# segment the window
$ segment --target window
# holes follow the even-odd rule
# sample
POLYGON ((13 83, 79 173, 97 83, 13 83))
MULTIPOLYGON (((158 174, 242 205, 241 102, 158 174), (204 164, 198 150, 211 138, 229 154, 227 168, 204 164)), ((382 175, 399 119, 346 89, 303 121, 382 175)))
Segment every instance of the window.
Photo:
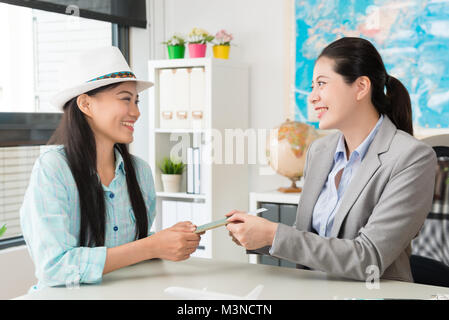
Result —
POLYGON ((59 76, 58 71, 66 54, 79 52, 89 48, 114 44, 127 51, 126 45, 120 46, 120 38, 124 33, 122 27, 127 31, 127 27, 118 26, 108 22, 44 11, 36 9, 0 3, 0 40, 3 45, 0 51, 0 69, 2 73, 0 80, 0 229, 5 223, 8 228, 0 239, 0 249, 24 243, 21 233, 19 212, 35 160, 49 147, 44 145, 59 122, 61 113, 49 103, 49 98, 58 91, 59 76))
POLYGON ((0 81, 0 112, 58 112, 49 102, 49 98, 58 91, 59 75, 58 71, 62 62, 67 54, 83 51, 90 47, 112 45, 112 27, 111 23, 16 6, 0 3, 0 41, 6 44, 0 52, 0 67, 2 74, 0 81))

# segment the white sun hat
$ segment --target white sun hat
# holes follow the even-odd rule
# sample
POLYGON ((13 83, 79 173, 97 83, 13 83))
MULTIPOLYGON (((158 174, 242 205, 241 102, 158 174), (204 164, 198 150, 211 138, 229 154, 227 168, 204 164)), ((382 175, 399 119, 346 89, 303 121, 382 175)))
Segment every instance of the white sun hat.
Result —
POLYGON ((113 46, 108 46, 94 49, 70 56, 64 63, 60 71, 60 91, 50 99, 51 103, 61 111, 66 102, 79 95, 100 87, 119 82, 132 81, 136 81, 136 89, 138 93, 153 86, 153 82, 138 80, 131 70, 124 57, 118 48, 113 46))

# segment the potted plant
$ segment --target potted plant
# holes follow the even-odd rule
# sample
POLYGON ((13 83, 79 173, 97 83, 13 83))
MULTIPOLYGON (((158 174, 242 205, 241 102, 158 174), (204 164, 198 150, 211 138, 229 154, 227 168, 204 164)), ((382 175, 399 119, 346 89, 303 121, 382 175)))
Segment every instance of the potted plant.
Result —
POLYGON ((169 158, 165 157, 159 167, 162 173, 161 176, 163 187, 165 192, 180 192, 180 185, 182 176, 185 166, 181 161, 177 162, 173 161, 169 158))
POLYGON ((230 43, 233 39, 233 38, 232 34, 228 33, 224 30, 222 29, 216 33, 214 41, 215 45, 213 47, 213 54, 215 58, 226 59, 230 58, 229 57, 230 47, 230 43))
POLYGON ((0 237, 4 234, 7 228, 6 229, 6 224, 4 225, 0 228, 0 237))
POLYGON ((207 45, 207 43, 212 41, 214 38, 214 36, 210 35, 206 30, 198 28, 193 28, 189 35, 188 41, 189 53, 190 58, 196 58, 205 57, 207 45))
POLYGON ((184 58, 185 50, 185 40, 183 36, 179 34, 175 34, 168 40, 162 43, 168 46, 167 47, 169 59, 182 59, 184 58))

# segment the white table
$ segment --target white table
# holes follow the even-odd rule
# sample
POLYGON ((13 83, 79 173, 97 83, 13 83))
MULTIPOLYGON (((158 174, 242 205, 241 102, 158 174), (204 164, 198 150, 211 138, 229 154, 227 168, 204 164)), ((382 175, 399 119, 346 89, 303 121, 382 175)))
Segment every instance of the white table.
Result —
POLYGON ((53 287, 19 297, 15 299, 174 299, 176 298, 163 292, 165 288, 172 286, 200 289, 207 288, 207 290, 228 294, 244 296, 261 283, 264 287, 258 299, 272 300, 281 299, 327 299, 325 300, 356 298, 369 299, 378 298, 427 299, 436 294, 449 294, 449 288, 430 286, 396 281, 384 280, 379 281, 379 289, 368 289, 366 282, 361 282, 332 277, 318 271, 313 271, 278 267, 258 264, 240 263, 198 258, 191 258, 182 262, 173 262, 161 260, 148 261, 117 270, 104 276, 102 283, 94 285, 82 285, 78 288, 53 287))

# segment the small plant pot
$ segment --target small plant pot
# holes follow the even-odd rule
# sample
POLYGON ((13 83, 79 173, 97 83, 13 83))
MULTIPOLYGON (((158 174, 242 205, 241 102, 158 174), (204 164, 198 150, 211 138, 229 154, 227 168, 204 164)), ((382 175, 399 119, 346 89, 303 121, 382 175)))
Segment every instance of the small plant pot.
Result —
POLYGON ((189 44, 189 54, 190 58, 200 58, 205 57, 206 53, 207 45, 205 44, 189 44))
POLYGON ((168 54, 169 59, 183 59, 185 54, 185 46, 183 45, 178 45, 174 46, 167 46, 168 54))
POLYGON ((175 193, 180 191, 180 188, 182 175, 168 174, 161 174, 161 176, 163 187, 165 192, 171 192, 175 193))
POLYGON ((213 48, 213 54, 215 58, 226 59, 228 59, 229 58, 230 46, 222 45, 214 45, 213 48))

